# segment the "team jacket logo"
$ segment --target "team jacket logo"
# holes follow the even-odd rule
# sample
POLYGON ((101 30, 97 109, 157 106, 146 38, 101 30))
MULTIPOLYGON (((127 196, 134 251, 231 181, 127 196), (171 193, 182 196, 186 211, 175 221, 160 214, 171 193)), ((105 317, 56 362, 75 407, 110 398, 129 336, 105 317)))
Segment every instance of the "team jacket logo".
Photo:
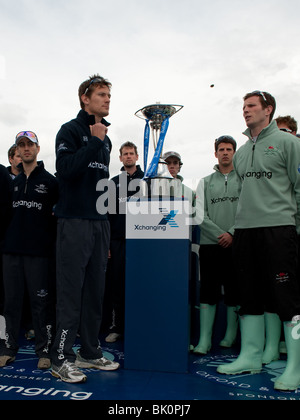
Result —
POLYGON ((57 149, 57 153, 60 153, 58 152, 63 151, 68 150, 67 146, 63 143, 60 143, 57 149))
POLYGON ((276 155, 280 150, 276 147, 272 146, 268 146, 270 147, 265 148, 264 153, 267 155, 276 155))
POLYGON ((279 283, 284 283, 289 281, 289 274, 284 272, 279 272, 281 273, 276 274, 276 282, 279 283))
POLYGON ((164 217, 159 224, 160 225, 165 225, 169 224, 172 228, 177 228, 179 227, 175 220, 174 219, 176 216, 178 212, 178 210, 171 210, 170 212, 165 208, 159 208, 160 212, 164 215, 164 217))
POLYGON ((39 290, 41 291, 37 291, 37 296, 43 298, 47 297, 48 295, 48 291, 44 289, 39 290))
POLYGON ((48 188, 43 184, 39 184, 41 185, 36 185, 35 190, 35 191, 39 193, 44 194, 48 193, 48 188))

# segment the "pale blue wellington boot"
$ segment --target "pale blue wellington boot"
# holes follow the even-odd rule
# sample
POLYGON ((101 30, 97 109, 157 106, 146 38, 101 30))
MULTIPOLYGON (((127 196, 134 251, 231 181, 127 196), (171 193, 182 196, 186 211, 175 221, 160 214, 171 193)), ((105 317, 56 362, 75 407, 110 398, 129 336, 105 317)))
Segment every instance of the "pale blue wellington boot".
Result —
POLYGON ((239 356, 234 362, 222 365, 221 365, 216 369, 219 373, 232 375, 247 372, 254 374, 260 372, 262 368, 262 357, 263 353, 265 336, 264 329, 264 315, 246 315, 240 317, 241 343, 241 350, 239 356))
POLYGON ((200 337, 198 345, 194 348, 193 353, 200 354, 206 354, 210 351, 212 344, 212 335, 215 317, 216 311, 216 305, 200 304, 200 337))
POLYGON ((274 387, 277 390, 287 391, 291 391, 295 390, 300 387, 300 323, 299 321, 295 323, 289 322, 285 322, 284 325, 285 338, 287 349, 287 364, 284 372, 276 381, 274 387))
POLYGON ((279 347, 280 343, 281 331, 281 327, 282 323, 278 315, 274 313, 267 313, 267 311, 264 315, 265 319, 265 346, 262 361, 263 364, 268 364, 274 361, 279 360, 280 356, 279 347))
POLYGON ((232 347, 236 340, 237 333, 238 329, 238 320, 237 307, 229 306, 227 306, 227 327, 225 335, 223 339, 219 344, 221 347, 225 347, 228 348, 232 347))

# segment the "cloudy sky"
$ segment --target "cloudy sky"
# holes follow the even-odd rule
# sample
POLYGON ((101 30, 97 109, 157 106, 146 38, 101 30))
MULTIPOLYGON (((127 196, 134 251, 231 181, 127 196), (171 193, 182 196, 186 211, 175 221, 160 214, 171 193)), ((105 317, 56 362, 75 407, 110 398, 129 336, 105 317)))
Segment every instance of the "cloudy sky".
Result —
POLYGON ((215 138, 224 134, 231 134, 241 146, 245 141, 244 131, 245 126, 242 116, 242 98, 245 93, 258 89, 270 92, 278 100, 275 116, 290 114, 300 122, 300 61, 299 26, 300 0, 254 0, 247 2, 236 0, 111 0, 107 1, 97 0, 18 0, 12 1, 0 0, 0 126, 1 130, 0 163, 7 165, 7 151, 19 130, 31 130, 37 133, 41 146, 40 157, 50 172, 55 172, 55 136, 61 125, 76 116, 79 110, 77 92, 79 84, 97 72, 113 84, 110 115, 107 119, 112 123, 108 132, 113 144, 110 172, 112 176, 119 172, 118 149, 123 142, 129 140, 136 143, 140 152, 140 163, 143 163, 143 139, 145 122, 134 115, 138 109, 157 102, 184 105, 183 109, 171 118, 164 150, 176 150, 182 155, 183 165, 182 174, 191 187, 200 178, 211 173, 215 162, 213 143, 215 138))

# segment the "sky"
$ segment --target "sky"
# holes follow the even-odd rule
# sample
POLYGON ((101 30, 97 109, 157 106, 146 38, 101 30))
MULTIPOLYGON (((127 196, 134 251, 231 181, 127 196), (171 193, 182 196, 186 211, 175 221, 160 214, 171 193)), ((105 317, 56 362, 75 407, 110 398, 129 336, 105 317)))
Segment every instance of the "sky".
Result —
MULTIPOLYGON (((242 133, 246 127, 242 115, 243 95, 254 90, 268 91, 276 98, 277 106, 275 115, 291 115, 300 123, 300 59, 299 26, 300 0, 252 0, 248 3, 237 0, 111 0, 107 1, 97 0, 17 0, 13 1, 0 0, 0 163, 7 166, 7 150, 14 142, 15 135, 22 130, 33 130, 38 136, 41 148, 39 156, 49 172, 55 173, 55 137, 62 124, 76 117, 80 109, 77 91, 79 85, 91 75, 98 73, 112 83, 110 115, 106 118, 111 124, 108 134, 113 144, 110 168, 110 176, 118 175, 121 165, 119 159, 119 146, 126 141, 133 141, 139 149, 139 162, 143 169, 143 149, 145 121, 135 116, 137 110, 157 102, 184 106, 182 110, 172 116, 165 140, 164 151, 175 150, 181 154, 183 163, 181 174, 188 185, 194 188, 202 177, 209 175, 217 162, 214 153, 214 139, 227 133, 236 139, 239 148, 247 139, 242 133)), ((150 158, 154 151, 150 149, 150 158)))

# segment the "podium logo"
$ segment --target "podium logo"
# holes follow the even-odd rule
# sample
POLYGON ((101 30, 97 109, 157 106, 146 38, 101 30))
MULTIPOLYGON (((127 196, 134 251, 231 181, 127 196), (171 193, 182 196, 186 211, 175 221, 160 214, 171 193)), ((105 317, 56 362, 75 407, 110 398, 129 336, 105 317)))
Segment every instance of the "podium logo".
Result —
POLYGON ((160 226, 169 224, 172 228, 179 228, 179 227, 175 220, 174 220, 178 212, 178 210, 171 210, 169 213, 169 210, 165 208, 159 208, 160 212, 162 213, 164 217, 163 218, 159 224, 160 226))

